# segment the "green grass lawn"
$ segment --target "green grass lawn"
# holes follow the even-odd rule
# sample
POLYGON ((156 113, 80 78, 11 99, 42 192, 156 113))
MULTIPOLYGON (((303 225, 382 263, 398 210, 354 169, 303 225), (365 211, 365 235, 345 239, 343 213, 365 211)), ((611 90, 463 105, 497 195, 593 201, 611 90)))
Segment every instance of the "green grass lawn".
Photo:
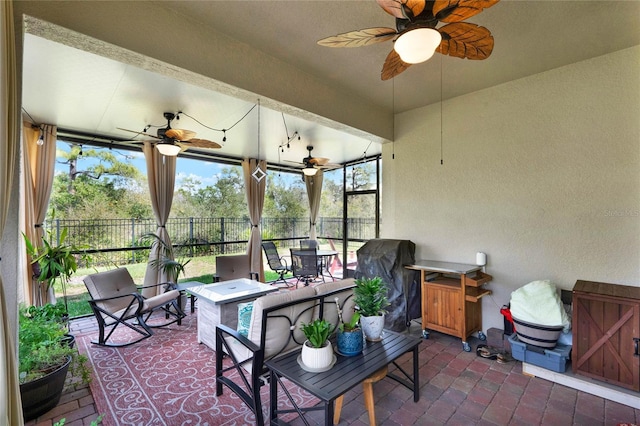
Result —
MULTIPOLYGON (((111 269, 114 267, 97 267, 99 268, 80 269, 73 275, 71 281, 67 287, 67 304, 69 313, 71 318, 93 314, 88 303, 89 296, 82 280, 86 275, 111 269)), ((185 275, 179 278, 178 282, 191 281, 199 281, 207 284, 213 282, 213 277, 215 270, 215 256, 202 257, 192 258, 185 268, 185 275)), ((142 285, 147 266, 146 262, 123 266, 127 269, 137 284, 142 285)), ((268 282, 274 281, 278 278, 278 274, 269 270, 267 265, 265 265, 265 281, 268 282)), ((58 284, 56 287, 56 296, 62 301, 62 291, 58 284)))

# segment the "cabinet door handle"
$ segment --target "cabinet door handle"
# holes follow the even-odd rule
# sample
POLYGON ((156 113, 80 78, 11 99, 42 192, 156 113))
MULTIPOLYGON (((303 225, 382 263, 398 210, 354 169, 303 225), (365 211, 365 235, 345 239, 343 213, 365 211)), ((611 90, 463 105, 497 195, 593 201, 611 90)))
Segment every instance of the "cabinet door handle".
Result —
POLYGON ((639 351, 639 344, 640 338, 633 338, 634 344, 634 356, 636 357, 640 356, 639 351))

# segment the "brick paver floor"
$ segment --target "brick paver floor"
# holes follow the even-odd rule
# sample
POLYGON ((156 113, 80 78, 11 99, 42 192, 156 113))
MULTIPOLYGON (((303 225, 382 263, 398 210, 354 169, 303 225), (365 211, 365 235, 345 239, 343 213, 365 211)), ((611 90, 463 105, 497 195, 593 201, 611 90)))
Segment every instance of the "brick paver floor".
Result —
MULTIPOLYGON (((640 424, 640 410, 538 378, 524 375, 520 361, 513 361, 501 364, 494 360, 478 357, 475 352, 464 352, 459 339, 432 331, 429 339, 422 341, 419 355, 421 388, 419 403, 414 402, 410 391, 390 379, 382 380, 374 385, 377 421, 382 425, 546 425, 552 426, 571 425, 591 426, 596 425, 616 426, 621 423, 640 424)), ((34 421, 29 422, 26 426, 50 426, 62 418, 66 419, 65 426, 86 426, 98 417, 94 401, 88 386, 74 384, 70 378, 66 391, 57 407, 34 421)), ((340 424, 357 426, 368 425, 368 416, 364 404, 361 386, 357 386, 345 395, 340 424)), ((97 328, 92 317, 72 321, 72 332, 84 332, 97 328)), ((413 324, 410 333, 420 334, 420 324, 413 324)), ((302 421, 298 418, 292 422, 292 426, 303 425, 302 421)), ((322 421, 319 416, 310 416, 311 420, 318 423, 322 421)), ((480 341, 469 339, 473 349, 480 341)))

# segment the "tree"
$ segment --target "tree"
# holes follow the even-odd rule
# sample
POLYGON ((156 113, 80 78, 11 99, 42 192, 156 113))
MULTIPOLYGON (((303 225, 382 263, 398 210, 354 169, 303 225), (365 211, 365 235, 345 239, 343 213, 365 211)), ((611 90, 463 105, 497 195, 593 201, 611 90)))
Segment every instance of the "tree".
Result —
POLYGON ((267 178, 267 184, 265 194, 265 201, 263 211, 263 216, 273 218, 301 218, 309 215, 308 200, 304 184, 298 177, 286 179, 279 174, 270 173, 267 178))
POLYGON ((150 206, 148 191, 145 179, 141 172, 129 162, 131 157, 125 156, 125 161, 120 161, 113 152, 94 149, 83 149, 79 146, 73 144, 68 151, 58 149, 57 158, 62 159, 58 163, 68 165, 69 169, 67 174, 58 173, 54 178, 52 195, 49 206, 49 216, 54 208, 59 218, 98 219, 111 218, 149 217, 152 213, 150 206))
POLYGON ((366 162, 347 168, 346 177, 347 191, 354 191, 375 189, 375 181, 372 180, 375 175, 374 167, 375 163, 371 162, 366 162))
POLYGON ((206 213, 206 209, 199 205, 197 195, 202 183, 197 177, 189 176, 182 179, 179 187, 175 190, 174 195, 171 213, 171 217, 208 217, 209 213, 206 213))
POLYGON ((321 198, 320 212, 319 215, 321 217, 342 218, 343 212, 343 192, 342 179, 338 182, 327 178, 329 174, 325 174, 325 178, 323 181, 323 188, 321 198))

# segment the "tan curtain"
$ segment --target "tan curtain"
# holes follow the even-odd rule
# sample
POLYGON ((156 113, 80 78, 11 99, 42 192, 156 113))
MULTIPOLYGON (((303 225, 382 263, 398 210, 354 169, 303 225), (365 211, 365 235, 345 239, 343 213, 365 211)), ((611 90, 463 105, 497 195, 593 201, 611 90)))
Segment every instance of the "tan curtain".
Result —
POLYGON ((321 199, 323 179, 323 170, 318 170, 316 174, 312 176, 304 176, 310 208, 310 219, 309 238, 313 240, 317 239, 316 228, 316 222, 318 217, 321 199))
MULTIPOLYGON (((42 226, 44 222, 51 194, 54 175, 56 152, 57 126, 43 125, 34 128, 30 123, 24 122, 23 127, 23 171, 22 175, 24 192, 23 221, 25 227, 23 231, 34 245, 41 247, 44 232, 42 226), (42 128, 43 141, 42 145, 36 144, 41 133, 42 128)), ((40 306, 48 302, 53 302, 51 295, 47 294, 46 286, 33 279, 33 275, 30 263, 32 259, 27 259, 27 255, 24 251, 21 255, 25 257, 25 278, 24 282, 26 303, 40 306)))
MULTIPOLYGON (((157 225, 156 235, 169 247, 172 243, 165 226, 171 210, 173 196, 175 183, 175 176, 177 157, 173 156, 164 156, 148 142, 144 142, 143 151, 146 161, 148 182, 152 206, 157 225)), ((144 280, 144 286, 152 285, 169 281, 169 276, 164 272, 153 267, 148 264, 144 280)), ((160 246, 155 243, 149 257, 149 263, 159 257, 160 246)), ((145 296, 150 296, 154 295, 146 292, 145 296)), ((157 287, 153 292, 160 291, 157 287)))
MULTIPOLYGON (((13 0, 0 1, 1 20, 0 25, 0 175, 0 237, 3 233, 9 208, 16 156, 19 143, 19 101, 17 92, 16 61, 13 9, 13 0)), ((7 312, 7 302, 2 275, 2 265, 0 261, 0 424, 7 425, 24 425, 22 413, 17 371, 16 348, 7 312)))
POLYGON ((266 172, 267 164, 265 160, 245 159, 242 163, 243 172, 247 202, 251 226, 251 232, 247 248, 247 252, 250 256, 251 262, 251 270, 259 273, 260 281, 264 282, 264 269, 262 259, 260 223, 263 209, 266 183, 266 172), (252 176, 258 166, 264 174, 264 178, 259 182, 252 176))

